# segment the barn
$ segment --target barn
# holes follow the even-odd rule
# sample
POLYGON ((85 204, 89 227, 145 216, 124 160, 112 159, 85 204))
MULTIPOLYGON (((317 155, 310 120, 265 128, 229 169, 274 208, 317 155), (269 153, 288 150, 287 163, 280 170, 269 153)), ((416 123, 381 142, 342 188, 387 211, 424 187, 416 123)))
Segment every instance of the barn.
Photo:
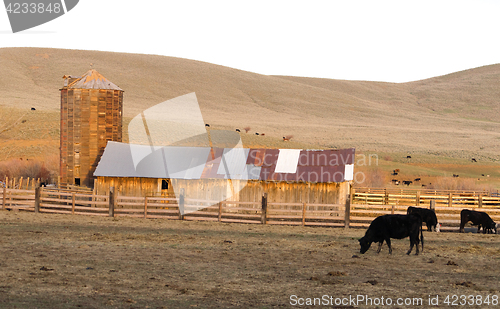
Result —
POLYGON ((187 198, 217 201, 229 200, 234 201, 257 202, 265 192, 270 202, 295 203, 293 202, 310 203, 341 204, 345 203, 353 177, 355 149, 331 150, 271 149, 241 148, 190 147, 170 146, 163 147, 129 144, 109 141, 94 173, 96 178, 95 189, 98 194, 108 194, 112 186, 119 195, 132 196, 157 196, 170 197, 177 196, 182 192, 187 198))

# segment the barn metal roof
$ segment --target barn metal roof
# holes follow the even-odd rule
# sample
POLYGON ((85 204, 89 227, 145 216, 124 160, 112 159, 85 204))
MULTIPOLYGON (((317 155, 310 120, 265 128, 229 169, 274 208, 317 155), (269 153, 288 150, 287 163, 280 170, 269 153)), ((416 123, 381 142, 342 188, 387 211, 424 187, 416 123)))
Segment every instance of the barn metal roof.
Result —
POLYGON ((167 146, 159 147, 129 144, 109 141, 93 176, 114 177, 134 177, 157 178, 190 179, 233 179, 271 181, 308 182, 340 182, 353 180, 354 148, 339 150, 268 149, 236 148, 184 147, 167 146), (138 162, 137 157, 141 158, 138 162))
POLYGON ((72 89, 96 89, 113 90, 117 90, 124 91, 112 82, 111 82, 102 75, 94 69, 90 69, 92 70, 87 71, 84 75, 71 83, 66 87, 72 89))

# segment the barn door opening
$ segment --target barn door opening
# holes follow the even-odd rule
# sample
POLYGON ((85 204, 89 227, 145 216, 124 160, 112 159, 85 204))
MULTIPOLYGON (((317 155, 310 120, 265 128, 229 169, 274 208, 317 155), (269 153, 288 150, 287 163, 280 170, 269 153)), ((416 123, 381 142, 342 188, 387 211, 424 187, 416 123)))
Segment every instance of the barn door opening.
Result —
POLYGON ((162 182, 161 186, 161 190, 167 190, 169 189, 168 180, 163 179, 162 182))

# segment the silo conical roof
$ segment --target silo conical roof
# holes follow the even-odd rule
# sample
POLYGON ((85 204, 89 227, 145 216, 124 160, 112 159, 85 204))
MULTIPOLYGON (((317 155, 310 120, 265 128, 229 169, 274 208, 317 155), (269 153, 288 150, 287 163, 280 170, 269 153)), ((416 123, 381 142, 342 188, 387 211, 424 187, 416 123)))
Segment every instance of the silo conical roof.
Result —
POLYGON ((113 83, 107 79, 93 68, 85 73, 82 77, 69 84, 67 88, 72 89, 100 89, 113 90, 117 90, 124 91, 113 83))

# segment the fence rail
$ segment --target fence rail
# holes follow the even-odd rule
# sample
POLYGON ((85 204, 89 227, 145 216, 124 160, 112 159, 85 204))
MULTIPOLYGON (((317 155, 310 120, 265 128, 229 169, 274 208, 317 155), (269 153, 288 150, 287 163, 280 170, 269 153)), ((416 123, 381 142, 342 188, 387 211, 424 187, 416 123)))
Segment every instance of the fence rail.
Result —
POLYGON ((426 195, 412 196, 408 194, 353 193, 346 204, 278 203, 268 202, 266 193, 260 202, 230 201, 214 201, 185 198, 182 194, 179 198, 117 196, 112 192, 108 195, 98 195, 90 193, 40 188, 32 190, 2 188, 1 203, 2 209, 33 211, 37 213, 49 213, 120 217, 121 216, 147 218, 155 218, 259 224, 346 227, 367 227, 375 217, 385 214, 405 214, 408 206, 428 207, 431 200, 435 201, 435 211, 443 230, 458 230, 460 222, 460 211, 465 208, 470 209, 478 209, 488 213, 496 223, 500 221, 500 197, 494 197, 447 195, 426 195))

